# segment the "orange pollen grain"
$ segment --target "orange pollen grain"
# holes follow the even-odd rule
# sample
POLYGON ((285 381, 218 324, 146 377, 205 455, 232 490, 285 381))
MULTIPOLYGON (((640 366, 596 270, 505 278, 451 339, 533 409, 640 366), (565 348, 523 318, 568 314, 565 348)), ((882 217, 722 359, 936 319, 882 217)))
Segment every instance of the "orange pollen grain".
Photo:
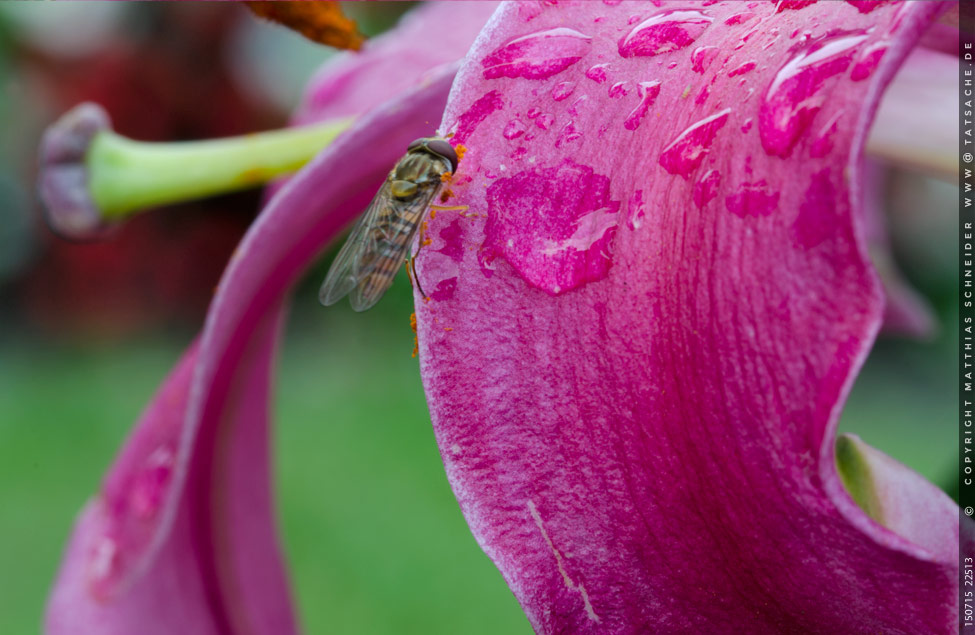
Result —
POLYGON ((467 151, 467 147, 462 144, 458 144, 454 149, 456 153, 458 158, 458 162, 462 161, 464 156, 467 151))
POLYGON ((433 211, 459 211, 463 212, 470 208, 466 205, 449 206, 431 205, 431 218, 434 218, 433 211))
POLYGON ((453 176, 451 172, 448 171, 441 174, 440 179, 441 183, 448 183, 451 181, 452 177, 453 176))

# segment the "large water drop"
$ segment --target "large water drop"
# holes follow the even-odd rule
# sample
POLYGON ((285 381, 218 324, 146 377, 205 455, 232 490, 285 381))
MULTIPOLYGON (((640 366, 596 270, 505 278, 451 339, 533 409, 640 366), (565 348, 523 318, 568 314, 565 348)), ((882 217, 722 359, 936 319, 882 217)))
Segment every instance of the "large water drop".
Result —
POLYGON ((714 20, 704 12, 690 9, 672 9, 656 13, 638 24, 618 42, 618 52, 623 57, 652 56, 685 48, 697 40, 714 20))
POLYGON ((636 130, 639 126, 648 109, 652 106, 659 94, 661 85, 659 81, 650 81, 638 83, 638 92, 640 99, 639 104, 629 114, 624 121, 624 127, 629 130, 636 130))
POLYGON ((483 77, 490 79, 503 77, 533 79, 543 79, 559 73, 579 61, 590 50, 591 38, 575 30, 565 27, 558 27, 526 35, 509 41, 485 57, 481 62, 484 68, 483 77))
POLYGON ((810 42, 788 61, 778 72, 764 95, 759 113, 759 131, 763 147, 769 155, 787 157, 798 140, 822 106, 826 98, 824 87, 828 80, 844 72, 850 65, 858 47, 868 36, 862 32, 846 32, 826 35, 810 42))
POLYGON ((690 126, 663 150, 659 158, 659 162, 669 173, 687 178, 691 172, 699 167, 707 154, 717 133, 727 122, 731 109, 727 108, 690 126))

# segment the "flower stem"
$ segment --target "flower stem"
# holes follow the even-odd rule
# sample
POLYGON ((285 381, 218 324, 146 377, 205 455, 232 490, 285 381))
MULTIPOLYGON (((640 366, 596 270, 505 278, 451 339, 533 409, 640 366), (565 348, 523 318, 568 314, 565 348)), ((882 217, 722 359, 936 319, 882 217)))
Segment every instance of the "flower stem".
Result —
POLYGON ((92 199, 105 220, 117 220, 145 208, 223 193, 260 185, 280 175, 296 171, 349 126, 351 119, 340 119, 307 126, 245 135, 238 137, 194 142, 152 143, 135 141, 106 130, 99 131, 93 139, 85 159, 92 199))

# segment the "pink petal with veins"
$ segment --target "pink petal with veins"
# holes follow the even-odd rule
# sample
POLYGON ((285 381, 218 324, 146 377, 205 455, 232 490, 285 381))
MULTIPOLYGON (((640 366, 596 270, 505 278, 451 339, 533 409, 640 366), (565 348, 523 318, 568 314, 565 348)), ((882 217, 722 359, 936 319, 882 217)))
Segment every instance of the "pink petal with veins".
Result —
POLYGON ((840 2, 797 3, 776 14, 777 3, 757 3, 747 24, 726 24, 741 4, 687 1, 676 15, 669 7, 587 2, 534 5, 529 21, 519 5, 504 6, 487 25, 458 76, 442 127, 448 133, 484 95, 497 91, 504 102, 467 131, 467 149, 449 205, 468 206, 462 217, 441 212, 429 225, 432 237, 449 227, 462 258, 448 257, 436 240, 417 269, 425 290, 449 280, 450 296, 417 303, 421 370, 447 475, 476 538, 503 575, 540 633, 740 632, 819 632, 950 633, 957 627, 957 563, 950 540, 959 510, 932 500, 931 486, 907 488, 897 505, 927 513, 926 526, 879 525, 855 505, 841 485, 833 459, 838 412, 882 322, 883 302, 859 215, 862 146, 880 93, 942 6, 933 3, 877 4, 869 13, 840 2), (485 76, 483 62, 503 46, 559 27, 587 37, 587 47, 543 37, 532 51, 533 65, 580 56, 547 77, 531 72, 485 76), (661 82, 638 127, 624 125, 642 96, 612 97, 584 74, 599 63, 613 82, 661 82), (883 38, 888 48, 868 78, 854 82, 849 73, 859 53, 883 38), (527 119, 546 112, 552 125, 513 140, 503 136, 509 121, 527 119), (694 51, 710 45, 721 53, 695 73, 694 51), (812 152, 817 132, 842 110, 827 144, 812 152), (810 38, 788 39, 797 20, 816 25, 810 38), (727 72, 754 58, 765 61, 746 75, 729 79, 727 72), (559 131, 571 122, 579 137, 559 147, 559 131), (660 157, 677 143, 688 143, 674 162, 660 157), (575 85, 571 100, 552 99, 563 85, 575 85), (706 102, 689 99, 702 85, 711 87, 706 102), (757 121, 754 133, 740 133, 748 118, 757 121))

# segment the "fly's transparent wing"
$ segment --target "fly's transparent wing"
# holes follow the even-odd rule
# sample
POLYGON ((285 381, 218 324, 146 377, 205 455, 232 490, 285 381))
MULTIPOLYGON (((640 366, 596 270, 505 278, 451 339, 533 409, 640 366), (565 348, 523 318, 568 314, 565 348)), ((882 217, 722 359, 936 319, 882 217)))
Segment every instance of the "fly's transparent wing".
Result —
POLYGON ((333 262, 319 291, 319 301, 326 306, 333 305, 355 288, 369 272, 362 265, 363 261, 375 260, 365 256, 370 252, 375 252, 377 247, 374 235, 384 208, 388 208, 392 200, 390 182, 387 180, 377 193, 363 214, 359 218, 346 241, 333 262))
POLYGON ((387 180, 354 227, 349 237, 333 263, 320 289, 319 296, 321 303, 327 306, 335 303, 349 293, 353 310, 363 311, 373 306, 391 285, 397 271, 404 260, 413 238, 430 203, 439 190, 439 183, 420 184, 417 194, 407 201, 395 199, 391 193, 391 184, 387 180))
POLYGON ((421 187, 416 196, 408 201, 394 201, 389 214, 380 218, 380 223, 376 230, 375 250, 364 254, 360 264, 367 272, 362 275, 360 283, 351 291, 350 298, 352 308, 357 311, 364 311, 376 304, 392 283, 397 271, 404 261, 413 239, 430 203, 439 189, 439 185, 429 184, 421 187))

